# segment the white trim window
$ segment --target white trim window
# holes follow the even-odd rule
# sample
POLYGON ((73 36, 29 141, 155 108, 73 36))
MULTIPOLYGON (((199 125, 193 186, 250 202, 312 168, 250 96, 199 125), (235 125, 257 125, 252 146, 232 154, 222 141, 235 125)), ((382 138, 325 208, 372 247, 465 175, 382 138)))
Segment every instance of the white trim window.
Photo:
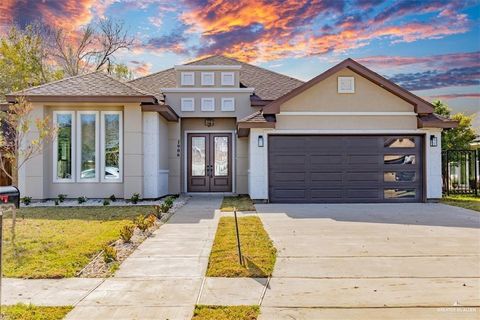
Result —
POLYGON ((101 182, 122 182, 123 168, 123 130, 122 111, 101 111, 101 167, 101 182))
POLYGON ((195 83, 195 73, 193 72, 181 72, 181 85, 184 86, 193 86, 195 83))
POLYGON ((201 98, 201 111, 212 112, 216 111, 215 110, 215 98, 211 97, 207 98, 201 98))
POLYGON ((75 152, 74 154, 75 146, 75 111, 53 111, 53 121, 54 125, 58 130, 54 141, 53 142, 53 182, 75 182, 75 152))
POLYGON ((206 86, 211 86, 215 85, 215 73, 213 72, 201 72, 201 85, 206 86))
POLYGON ((231 86, 235 85, 235 73, 233 72, 221 72, 221 84, 225 86, 231 86))
POLYGON ((227 98, 222 98, 221 101, 221 111, 231 112, 235 111, 235 98, 231 97, 227 98))
POLYGON ((195 103, 194 98, 181 98, 181 111, 184 112, 191 112, 195 111, 195 103))
POLYGON ((78 148, 77 153, 77 182, 98 182, 99 180, 99 121, 99 111, 77 111, 77 144, 78 148))

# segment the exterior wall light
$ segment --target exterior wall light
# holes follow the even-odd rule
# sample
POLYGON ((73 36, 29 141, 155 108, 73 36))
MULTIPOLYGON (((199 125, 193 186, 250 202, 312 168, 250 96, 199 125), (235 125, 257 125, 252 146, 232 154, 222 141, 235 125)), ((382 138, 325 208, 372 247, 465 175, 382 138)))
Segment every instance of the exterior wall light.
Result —
POLYGON ((205 121, 205 126, 208 127, 213 127, 215 123, 213 118, 206 118, 205 121))
POLYGON ((258 147, 264 147, 264 139, 262 135, 259 135, 258 138, 258 147))
POLYGON ((430 138, 430 146, 433 147, 437 147, 438 145, 437 137, 435 135, 431 135, 430 138))

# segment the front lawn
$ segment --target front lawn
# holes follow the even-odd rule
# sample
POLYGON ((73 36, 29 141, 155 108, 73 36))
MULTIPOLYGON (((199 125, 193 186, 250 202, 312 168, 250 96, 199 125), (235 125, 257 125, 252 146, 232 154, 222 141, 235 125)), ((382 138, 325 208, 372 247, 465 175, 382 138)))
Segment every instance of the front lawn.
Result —
POLYGON ((237 196, 225 196, 223 199, 221 206, 221 211, 226 212, 233 212, 235 207, 237 211, 256 211, 256 209, 252 201, 248 195, 239 195, 237 196))
POLYGON ((441 202, 445 204, 456 206, 480 212, 480 197, 468 196, 447 196, 443 198, 441 202))
POLYGON ((195 307, 194 314, 192 320, 209 320, 213 319, 218 320, 256 320, 260 312, 259 306, 212 306, 198 305, 195 307))
POLYGON ((68 306, 56 307, 34 306, 32 305, 19 304, 11 306, 2 306, 2 312, 5 320, 58 320, 63 319, 66 315, 73 307, 68 306))
POLYGON ((53 278, 74 277, 105 245, 119 239, 119 230, 136 216, 150 212, 151 206, 134 206, 120 207, 111 207, 52 207, 22 208, 17 211, 16 239, 13 246, 10 228, 12 219, 6 218, 4 222, 4 260, 3 274, 7 277, 36 278, 53 278))
POLYGON ((216 277, 267 277, 271 275, 273 270, 276 258, 276 250, 272 242, 264 228, 260 219, 255 216, 244 217, 238 218, 240 234, 242 253, 244 257, 244 265, 239 265, 234 219, 233 217, 223 217, 220 219, 209 260, 207 276, 216 277))

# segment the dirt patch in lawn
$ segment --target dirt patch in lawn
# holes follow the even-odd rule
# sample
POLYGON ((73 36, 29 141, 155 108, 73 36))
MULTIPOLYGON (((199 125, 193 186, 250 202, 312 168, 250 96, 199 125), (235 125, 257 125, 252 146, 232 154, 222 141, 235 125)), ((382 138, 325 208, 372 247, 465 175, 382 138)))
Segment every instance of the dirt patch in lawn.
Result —
POLYGON ((220 218, 218 227, 209 260, 207 272, 207 276, 216 277, 267 277, 272 274, 276 258, 276 250, 272 242, 264 228, 260 218, 255 216, 244 217, 238 218, 242 253, 244 260, 243 266, 239 264, 238 251, 236 238, 234 217, 224 217, 220 218))

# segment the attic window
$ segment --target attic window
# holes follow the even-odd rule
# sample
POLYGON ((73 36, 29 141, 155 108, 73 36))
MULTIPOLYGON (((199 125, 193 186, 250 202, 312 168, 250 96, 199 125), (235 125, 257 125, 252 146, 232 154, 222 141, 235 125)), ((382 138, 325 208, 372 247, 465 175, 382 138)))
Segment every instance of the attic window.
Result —
POLYGON ((195 82, 194 77, 194 72, 182 72, 181 75, 181 85, 194 85, 195 82))
POLYGON ((355 91, 354 81, 354 77, 338 77, 338 93, 354 93, 355 91))

